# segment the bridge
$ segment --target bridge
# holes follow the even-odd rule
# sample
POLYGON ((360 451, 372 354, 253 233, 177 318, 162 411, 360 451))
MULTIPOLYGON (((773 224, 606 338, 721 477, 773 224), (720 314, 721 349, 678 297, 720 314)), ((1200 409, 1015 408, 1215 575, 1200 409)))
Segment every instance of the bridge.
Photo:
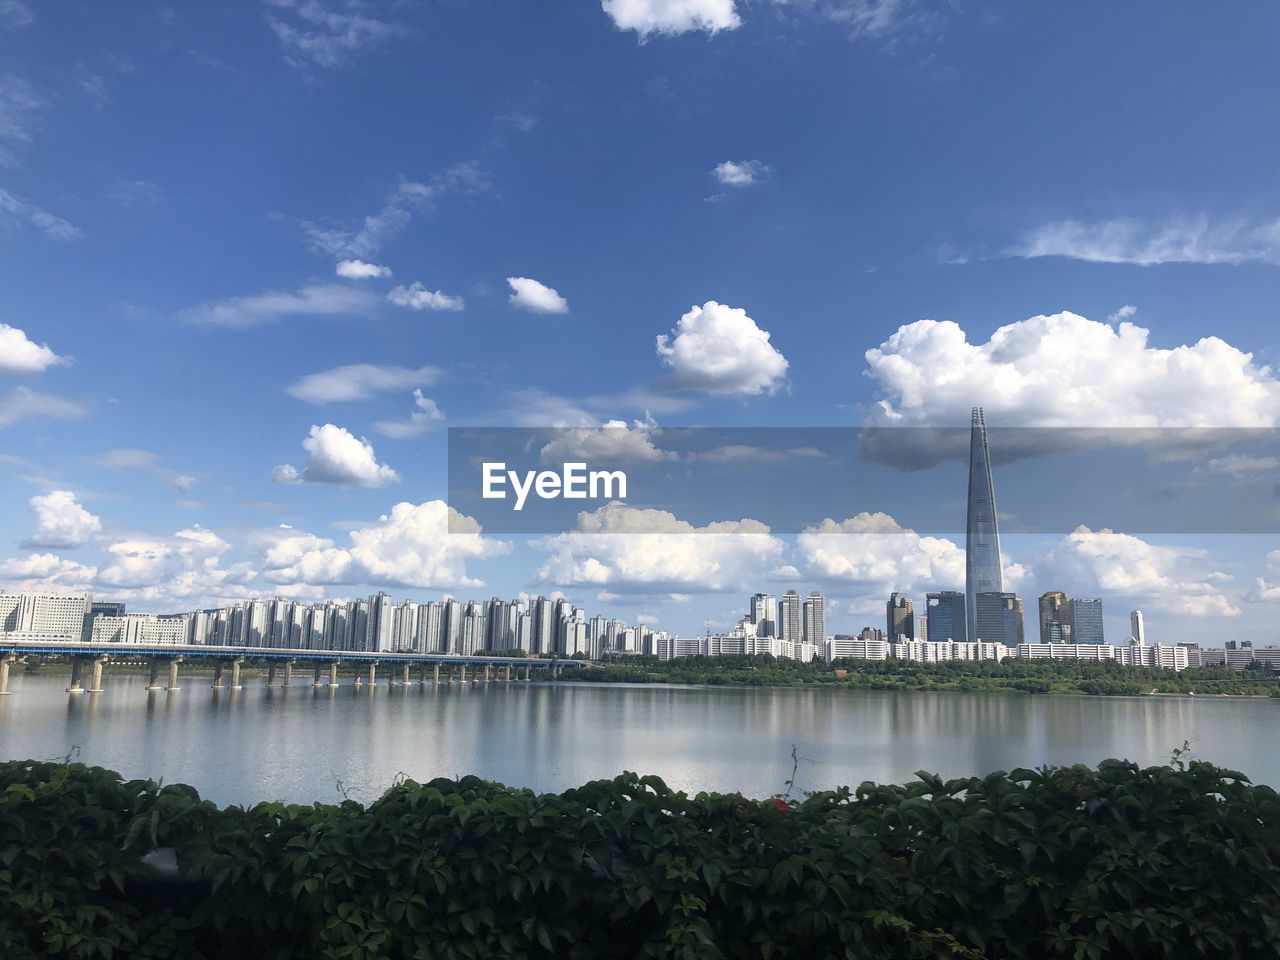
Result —
POLYGON ((553 659, 393 651, 317 650, 298 648, 229 647, 185 644, 130 644, 66 640, 0 639, 0 695, 7 695, 11 662, 22 656, 64 656, 70 659, 71 675, 67 693, 101 693, 104 667, 110 657, 146 660, 151 667, 147 690, 179 690, 179 664, 187 661, 213 664, 213 687, 223 688, 226 668, 230 668, 227 686, 233 690, 242 688, 241 669, 245 659, 268 661, 267 687, 274 686, 279 675, 286 686, 292 685, 294 666, 301 662, 313 666, 313 686, 338 686, 339 665, 347 664, 356 668, 354 683, 376 685, 378 666, 399 667, 399 676, 392 674, 390 683, 409 685, 413 668, 419 669, 418 683, 435 683, 466 682, 470 667, 476 680, 510 682, 514 679, 529 681, 536 670, 555 680, 564 668, 582 668, 583 662, 571 659, 553 659), (166 683, 161 684, 161 668, 167 668, 166 683), (86 665, 89 669, 88 687, 84 687, 86 665))

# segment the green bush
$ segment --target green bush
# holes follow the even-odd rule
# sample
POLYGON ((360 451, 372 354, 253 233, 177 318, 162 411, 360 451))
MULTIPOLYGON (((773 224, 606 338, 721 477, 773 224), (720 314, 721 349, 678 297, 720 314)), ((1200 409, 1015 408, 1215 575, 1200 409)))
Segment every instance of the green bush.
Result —
POLYGON ((399 783, 372 805, 257 806, 220 810, 187 787, 121 780, 115 773, 79 764, 20 762, 0 763, 0 957, 344 958, 843 957, 1085 958, 1265 957, 1280 954, 1280 800, 1274 791, 1204 762, 1143 769, 1122 761, 946 781, 926 775, 906 786, 863 785, 814 795, 801 802, 673 792, 656 778, 629 774, 550 796, 473 779, 399 783), (156 881, 138 860, 154 847, 175 847, 183 882, 156 881))

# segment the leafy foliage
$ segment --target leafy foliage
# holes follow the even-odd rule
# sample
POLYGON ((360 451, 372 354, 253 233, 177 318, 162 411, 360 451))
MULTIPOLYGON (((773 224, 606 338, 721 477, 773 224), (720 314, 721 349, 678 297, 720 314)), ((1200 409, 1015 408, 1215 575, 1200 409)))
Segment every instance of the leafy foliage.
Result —
POLYGON ((630 774, 549 796, 474 779, 398 783, 375 803, 218 809, 187 787, 131 781, 81 763, 0 763, 0 957, 352 958, 629 957, 717 958, 920 957, 1100 958, 1263 957, 1280 952, 1280 796, 1232 772, 1187 758, 1183 750, 1170 766, 1144 769, 1122 761, 946 781, 924 774, 907 786, 863 785, 813 795, 800 802, 672 792, 660 779, 630 774), (182 882, 154 880, 138 859, 157 847, 174 847, 182 882))

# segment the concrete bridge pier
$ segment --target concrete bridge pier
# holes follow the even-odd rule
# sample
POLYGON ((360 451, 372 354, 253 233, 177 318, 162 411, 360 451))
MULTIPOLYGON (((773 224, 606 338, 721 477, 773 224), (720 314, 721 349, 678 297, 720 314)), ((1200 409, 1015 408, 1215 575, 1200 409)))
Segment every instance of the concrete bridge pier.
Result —
POLYGON ((367 667, 367 676, 368 682, 371 688, 376 686, 376 675, 377 665, 376 661, 371 661, 367 667))
POLYGON ((244 658, 234 658, 231 662, 232 671, 231 675, 230 686, 231 690, 238 690, 242 688, 240 680, 241 666, 244 658))
POLYGON ((466 682, 466 667, 465 663, 460 666, 459 679, 461 684, 466 682))
POLYGON ((224 665, 222 660, 215 661, 212 681, 211 685, 213 689, 221 689, 223 676, 224 665))
POLYGON ((528 682, 531 678, 531 667, 525 666, 523 669, 523 681, 528 682))
POLYGON ((512 679, 512 666, 508 664, 504 666, 504 682, 510 683, 512 679))
POLYGON ((293 665, 295 661, 291 660, 286 660, 284 663, 284 669, 283 686, 287 688, 292 684, 293 665))
POLYGON ((172 692, 179 690, 178 680, 179 664, 183 658, 179 657, 174 657, 169 659, 168 664, 168 682, 166 688, 167 691, 172 692))
POLYGON ((440 682, 440 666, 438 663, 433 666, 433 683, 438 686, 440 682))
POLYGON ((13 659, 13 655, 8 653, 0 654, 0 695, 9 695, 8 685, 10 669, 10 663, 13 659))
POLYGON ((71 659, 71 679, 66 692, 74 694, 83 692, 81 681, 83 662, 83 658, 74 655, 71 659))
POLYGON ((148 658, 150 670, 149 677, 146 689, 152 691, 160 689, 159 679, 160 657, 153 656, 148 658))
POLYGON ((275 686, 277 668, 275 661, 271 661, 268 666, 268 673, 266 682, 266 686, 269 688, 275 686))
POLYGON ((339 685, 338 680, 338 673, 339 661, 334 660, 329 664, 329 687, 336 687, 339 685))
POLYGON ((408 686, 410 683, 410 663, 406 663, 402 665, 402 677, 401 681, 402 685, 408 686))
POLYGON ((316 664, 314 667, 314 673, 313 686, 318 687, 322 685, 322 672, 320 664, 316 664))
POLYGON ((486 684, 491 682, 491 665, 487 664, 484 667, 483 679, 486 684))
POLYGON ((107 655, 103 654, 93 658, 92 665, 91 681, 88 693, 103 693, 102 680, 104 666, 107 660, 107 655))

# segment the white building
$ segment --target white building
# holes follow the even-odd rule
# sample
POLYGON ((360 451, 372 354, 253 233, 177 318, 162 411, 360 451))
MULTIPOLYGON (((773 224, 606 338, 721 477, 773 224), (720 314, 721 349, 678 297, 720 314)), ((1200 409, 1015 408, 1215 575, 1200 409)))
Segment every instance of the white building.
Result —
POLYGON ((0 637, 13 640, 23 639, 38 640, 81 640, 87 637, 87 615, 93 600, 87 595, 68 595, 33 593, 0 593, 0 637))

